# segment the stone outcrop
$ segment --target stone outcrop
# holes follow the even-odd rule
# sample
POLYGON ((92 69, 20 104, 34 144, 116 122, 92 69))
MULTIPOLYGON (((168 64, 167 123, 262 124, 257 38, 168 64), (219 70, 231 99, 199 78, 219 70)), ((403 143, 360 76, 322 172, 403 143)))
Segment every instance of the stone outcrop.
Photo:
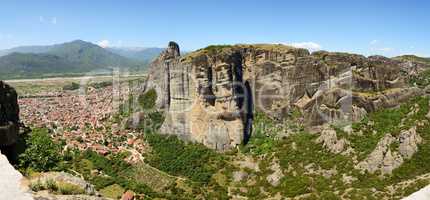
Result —
POLYGON ((271 170, 274 172, 266 177, 266 181, 271 184, 271 185, 275 187, 279 185, 281 182, 281 180, 284 176, 283 172, 278 160, 273 160, 271 164, 270 169, 271 170))
POLYGON ((9 162, 7 158, 2 154, 0 152, 0 199, 21 200, 33 200, 32 196, 31 195, 28 191, 28 190, 21 186, 21 181, 23 180, 23 176, 16 170, 13 167, 9 162))
POLYGON ((67 184, 75 187, 78 188, 83 191, 83 194, 90 195, 95 195, 96 191, 93 185, 90 184, 84 180, 80 178, 64 172, 45 172, 47 173, 42 173, 30 179, 30 184, 45 184, 49 181, 53 181, 58 184, 62 184, 66 183, 67 184))
POLYGON ((1 81, 0 82, 0 148, 9 158, 13 156, 14 152, 14 146, 17 142, 19 130, 19 107, 17 101, 17 94, 15 90, 7 84, 1 81))
POLYGON ((166 119, 160 132, 177 135, 183 139, 202 143, 209 147, 220 150, 228 149, 247 141, 251 134, 253 111, 264 112, 273 118, 280 119, 290 115, 293 107, 301 110, 308 125, 312 126, 339 121, 351 121, 358 120, 368 113, 380 108, 393 107, 413 96, 421 94, 421 90, 407 87, 402 71, 404 64, 400 61, 394 60, 379 56, 365 57, 360 55, 319 51, 311 54, 308 50, 281 45, 272 45, 260 44, 254 45, 212 46, 193 52, 181 57, 178 45, 172 41, 166 50, 152 63, 149 76, 145 86, 146 90, 155 89, 158 95, 157 107, 166 110, 166 119))
POLYGON ((7 84, 1 81, 0 82, 0 146, 7 146, 12 145, 16 143, 18 130, 19 112, 19 108, 17 102, 17 94, 15 90, 7 84))
POLYGON ((418 191, 403 199, 404 200, 421 200, 430 199, 430 185, 418 191))
POLYGON ((345 139, 344 138, 338 139, 337 135, 335 130, 331 129, 325 129, 320 133, 322 134, 318 137, 316 142, 318 143, 322 143, 324 145, 322 146, 326 148, 331 152, 337 154, 343 152, 346 148, 348 144, 348 141, 345 139))
POLYGON ((422 143, 422 138, 418 135, 416 131, 416 127, 413 127, 408 130, 405 130, 400 133, 398 137, 394 137, 390 134, 385 135, 378 143, 376 147, 368 157, 364 160, 359 163, 356 167, 358 169, 366 170, 372 173, 380 169, 383 174, 390 174, 393 170, 402 165, 405 160, 411 158, 418 150, 418 144, 422 143), (391 145, 396 142, 398 145, 398 149, 393 149, 391 145))

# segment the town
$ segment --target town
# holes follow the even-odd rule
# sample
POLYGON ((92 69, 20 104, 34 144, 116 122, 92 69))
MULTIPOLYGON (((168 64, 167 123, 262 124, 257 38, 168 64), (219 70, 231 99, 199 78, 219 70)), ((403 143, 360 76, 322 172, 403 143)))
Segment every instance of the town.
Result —
POLYGON ((84 150, 90 149, 102 155, 110 153, 117 153, 125 151, 130 152, 129 162, 137 162, 142 160, 141 152, 145 151, 145 144, 142 139, 138 138, 139 134, 138 132, 124 128, 124 121, 114 121, 114 116, 118 114, 124 103, 127 103, 131 92, 136 90, 128 80, 117 84, 117 86, 108 83, 107 86, 95 87, 90 84, 85 88, 83 87, 72 90, 59 90, 54 92, 41 90, 34 94, 21 94, 19 100, 21 121, 27 126, 31 128, 48 128, 53 134, 54 140, 64 142, 66 148, 84 150))

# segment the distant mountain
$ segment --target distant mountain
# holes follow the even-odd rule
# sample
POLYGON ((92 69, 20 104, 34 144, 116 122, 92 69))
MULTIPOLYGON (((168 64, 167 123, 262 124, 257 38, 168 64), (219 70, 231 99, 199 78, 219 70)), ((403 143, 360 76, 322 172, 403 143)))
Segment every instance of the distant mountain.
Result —
POLYGON ((0 57, 3 56, 13 53, 45 53, 49 51, 53 46, 20 46, 22 47, 17 47, 9 49, 4 50, 0 50, 0 57))
POLYGON ((401 55, 403 56, 394 57, 393 59, 404 61, 411 61, 425 64, 430 65, 430 58, 419 57, 414 55, 401 55))
POLYGON ((134 59, 148 63, 150 62, 158 56, 164 49, 162 48, 130 48, 124 47, 126 48, 118 47, 113 47, 111 48, 106 48, 113 53, 129 58, 134 59))
POLYGON ((53 74, 67 74, 84 73, 117 67, 134 71, 146 69, 146 64, 142 62, 124 57, 111 52, 94 44, 80 40, 76 40, 68 43, 42 47, 24 47, 16 48, 14 49, 26 52, 24 53, 8 53, 7 55, 0 57, 0 78, 17 78, 50 76, 53 74), (38 53, 27 53, 35 50, 38 53))
POLYGON ((70 73, 79 72, 81 68, 78 68, 72 63, 58 56, 47 54, 20 53, 19 53, 12 53, 7 55, 0 58, 0 78, 3 79, 14 78, 35 77, 46 74, 66 73, 70 73))

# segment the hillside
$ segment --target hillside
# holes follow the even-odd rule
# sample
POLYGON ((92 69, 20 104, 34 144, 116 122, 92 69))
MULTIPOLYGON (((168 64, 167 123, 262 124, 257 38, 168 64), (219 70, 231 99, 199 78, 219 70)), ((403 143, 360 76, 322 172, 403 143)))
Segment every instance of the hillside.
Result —
POLYGON ((45 53, 49 51, 53 46, 19 46, 21 47, 17 47, 9 49, 4 50, 0 50, 0 57, 3 56, 13 53, 45 53))
POLYGON ((102 48, 97 45, 88 42, 77 40, 72 42, 46 47, 20 48, 22 49, 17 49, 26 52, 34 51, 40 53, 13 53, 0 57, 0 78, 15 78, 36 77, 40 77, 56 75, 82 73, 106 70, 116 67, 133 71, 141 71, 145 69, 145 64, 139 61, 133 60, 113 53, 102 48))
POLYGON ((7 79, 13 77, 17 78, 34 77, 51 74, 69 73, 73 73, 80 72, 81 69, 77 67, 70 62, 58 56, 48 54, 18 53, 14 53, 7 55, 0 58, 0 79, 7 79))
POLYGON ((414 55, 405 55, 401 56, 395 57, 393 59, 401 61, 409 61, 425 64, 430 65, 430 58, 419 57, 414 55))

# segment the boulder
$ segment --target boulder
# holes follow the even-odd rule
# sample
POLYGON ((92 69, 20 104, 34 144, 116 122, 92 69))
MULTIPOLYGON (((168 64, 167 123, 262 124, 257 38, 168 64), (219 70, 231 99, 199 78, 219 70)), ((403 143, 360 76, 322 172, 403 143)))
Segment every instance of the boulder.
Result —
POLYGON ((401 132, 398 138, 399 142, 399 153, 405 158, 410 159, 418 150, 418 145, 422 142, 422 138, 418 135, 416 131, 416 127, 413 127, 408 130, 405 130, 401 132))
POLYGON ((23 176, 16 170, 12 166, 4 155, 0 153, 0 199, 27 200, 33 200, 33 199, 28 190, 23 187, 22 186, 21 181, 23 181, 23 176))
POLYGON ((7 84, 1 81, 0 82, 0 148, 10 146, 15 144, 18 138, 18 134, 19 130, 18 126, 19 120, 19 109, 17 99, 17 94, 15 90, 7 84))
POLYGON ((337 154, 343 152, 348 144, 348 141, 345 139, 344 138, 340 139, 337 138, 337 135, 335 130, 329 128, 325 128, 321 133, 322 134, 318 137, 316 142, 318 143, 322 143, 324 145, 322 146, 326 148, 331 152, 337 154))
POLYGON ((356 167, 358 169, 366 170, 372 173, 380 169, 383 174, 389 174, 395 169, 402 165, 405 160, 411 158, 418 150, 418 144, 422 143, 422 138, 418 135, 416 131, 416 127, 413 127, 407 130, 403 130, 397 137, 394 137, 390 134, 385 135, 378 143, 376 147, 368 157, 364 160, 359 163, 356 167), (394 142, 398 142, 398 149, 392 149, 391 146, 394 142))
POLYGON ((278 160, 273 160, 270 168, 273 172, 274 173, 270 174, 266 177, 266 181, 270 184, 275 187, 278 186, 281 182, 281 180, 284 176, 283 172, 278 160))

